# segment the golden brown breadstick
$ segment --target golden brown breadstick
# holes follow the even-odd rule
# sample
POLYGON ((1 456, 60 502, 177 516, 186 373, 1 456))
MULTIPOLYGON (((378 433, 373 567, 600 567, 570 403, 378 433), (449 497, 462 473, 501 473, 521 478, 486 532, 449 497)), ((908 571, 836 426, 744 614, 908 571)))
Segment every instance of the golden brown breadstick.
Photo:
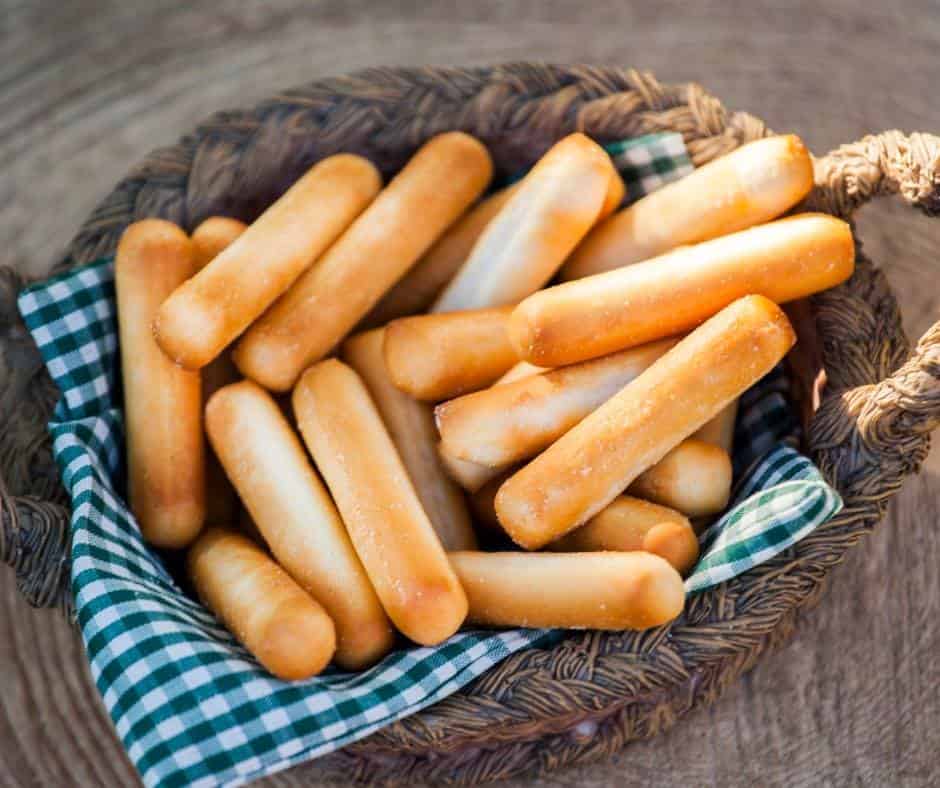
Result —
POLYGON ((699 554, 698 540, 689 520, 673 509, 628 496, 620 496, 583 525, 548 545, 550 551, 573 552, 613 551, 619 552, 642 551, 653 553, 665 559, 683 576, 694 566, 699 554))
POLYGON ((160 308, 154 326, 159 344, 169 357, 189 368, 201 368, 214 358, 264 312, 329 246, 375 196, 381 187, 381 178, 375 167, 364 158, 341 153, 319 162, 261 215, 241 237, 194 277, 176 290, 160 308))
POLYGON ((344 235, 340 238, 240 340, 233 355, 241 372, 273 390, 284 391, 292 387, 305 367, 322 358, 338 343, 485 188, 492 174, 492 163, 486 149, 478 140, 457 131, 435 136, 421 148, 344 235))
POLYGON ((445 454, 459 459, 494 468, 501 468, 534 455, 548 446, 621 389, 678 342, 678 338, 670 338, 571 366, 558 368, 506 384, 501 384, 442 403, 435 408, 435 417, 445 454))
POLYGON ((651 260, 551 288, 530 296, 517 307, 510 321, 509 332, 520 358, 539 365, 556 366, 594 357, 690 329, 736 299, 749 294, 760 294, 780 304, 833 286, 850 277, 854 267, 854 246, 849 224, 823 214, 802 214, 710 241, 651 260))
POLYGON ((466 616, 467 600, 409 480, 399 456, 362 381, 351 368, 332 358, 307 369, 294 389, 293 403, 302 435, 339 508, 349 534, 378 595, 395 626, 410 639, 425 646, 440 643, 456 631, 466 616))
POLYGON ((237 219, 221 216, 214 216, 208 218, 198 225, 192 233, 191 238, 194 248, 195 261, 198 270, 202 269, 243 234, 249 226, 237 219))
POLYGON ((501 385, 514 382, 530 376, 549 371, 552 368, 546 367, 540 367, 521 360, 511 368, 503 375, 495 381, 493 385, 501 385))
POLYGON ((503 469, 486 466, 470 461, 463 460, 448 453, 440 443, 437 443, 437 450, 443 466, 449 477, 458 483, 461 487, 469 492, 474 493, 501 473, 503 469))
POLYGON ((430 405, 416 400, 398 389, 389 378, 383 356, 384 328, 356 334, 343 344, 343 358, 360 376, 367 387, 399 454, 420 501, 445 550, 476 549, 476 541, 467 506, 460 488, 445 472, 437 452, 438 438, 430 405))
POLYGON ((445 312, 512 305, 544 286, 598 218, 616 174, 611 159, 601 147, 581 133, 573 133, 555 144, 523 179, 517 190, 484 230, 465 262, 434 303, 432 312, 445 312))
POLYGON ((642 552, 523 553, 513 552, 489 553, 467 551, 451 553, 449 557, 466 592, 469 603, 468 622, 483 626, 585 628, 616 630, 649 628, 666 623, 679 615, 684 605, 685 593, 681 577, 669 563, 657 555, 642 552))
POLYGON ((394 636, 388 620, 351 543, 330 496, 312 468, 303 447, 271 396, 250 380, 224 387, 211 398, 206 411, 206 424, 211 444, 273 555, 286 571, 327 610, 337 628, 336 662, 343 667, 354 670, 375 662, 391 648, 394 636))
POLYGON ((385 332, 385 359, 391 379, 398 388, 423 401, 439 401, 490 385, 518 361, 505 329, 513 308, 507 307, 499 309, 473 310, 442 315, 422 315, 399 319, 389 324, 385 332))
POLYGON ((660 255, 680 245, 704 241, 764 223, 781 215, 808 194, 814 183, 811 157, 800 139, 792 134, 755 141, 709 163, 682 179, 653 192, 594 228, 562 267, 561 278, 568 280, 596 274, 660 255))
POLYGON ((739 399, 735 399, 714 418, 708 422, 693 435, 695 439, 721 447, 727 454, 732 455, 734 434, 739 403, 739 399))
POLYGON ((260 548, 244 536, 218 528, 209 528, 190 549, 187 560, 188 570, 200 599, 218 616, 229 630, 258 660, 272 675, 285 680, 300 680, 319 674, 327 665, 335 652, 336 638, 334 623, 320 604, 306 592, 260 548))
MULTIPOLYGON (((191 237, 197 271, 202 269, 242 234, 247 228, 246 224, 238 220, 226 217, 217 216, 206 219, 193 232, 191 237)), ((206 456, 206 504, 207 508, 206 523, 222 525, 232 523, 236 516, 237 498, 234 490, 219 462, 210 448, 206 456)), ((228 352, 224 351, 202 369, 202 396, 204 405, 217 390, 238 380, 239 376, 228 352)))
POLYGON ((768 372, 795 343, 795 335, 782 309, 763 296, 748 296, 737 300, 688 335, 627 386, 504 483, 495 499, 499 520, 514 541, 529 549, 536 549, 587 521, 630 485, 641 474, 768 372))
POLYGON ((164 298, 194 273, 192 243, 179 227, 163 220, 147 219, 130 225, 122 235, 116 253, 115 276, 125 412, 129 502, 145 539, 156 547, 181 548, 192 542, 202 527, 206 516, 205 483, 205 451, 202 427, 201 384, 199 372, 188 372, 170 362, 155 343, 151 329, 153 317, 164 298))
POLYGON ((729 500, 732 480, 732 467, 730 457, 721 447, 690 438, 685 440, 670 451, 657 463, 639 475, 627 489, 630 494, 677 510, 690 517, 700 517, 719 513, 725 509, 729 500))

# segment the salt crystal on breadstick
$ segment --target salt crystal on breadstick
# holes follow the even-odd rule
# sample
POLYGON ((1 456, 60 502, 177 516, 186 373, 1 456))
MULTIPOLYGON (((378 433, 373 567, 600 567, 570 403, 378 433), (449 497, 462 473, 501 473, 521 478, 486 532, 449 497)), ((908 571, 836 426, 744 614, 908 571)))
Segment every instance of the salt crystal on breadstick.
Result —
POLYGON ((528 297, 515 309, 508 330, 520 358, 536 365, 557 366, 606 354, 691 329, 739 297, 758 293, 780 304, 832 287, 849 278, 854 268, 854 245, 849 224, 824 214, 802 214, 723 237, 624 268, 552 287, 528 297))
POLYGON ((601 510, 644 472, 773 368, 794 344, 796 335, 782 310, 764 296, 747 296, 732 303, 691 333, 619 392, 505 482, 495 499, 499 520, 512 539, 525 548, 536 549, 570 531, 601 510))
POLYGON ((449 554, 449 558, 465 589, 469 603, 468 622, 475 625, 506 627, 588 628, 609 630, 644 629, 665 624, 678 616, 683 609, 685 597, 683 582, 677 571, 660 556, 643 552, 535 553, 528 554, 515 552, 491 553, 464 551, 449 554))
POLYGON ((740 400, 736 399, 725 408, 713 419, 708 422, 691 437, 706 443, 721 447, 727 454, 732 455, 734 434, 739 404, 740 400))
POLYGON ((362 378, 397 449, 420 501, 432 524, 445 550, 475 549, 476 541, 467 506, 460 488, 446 473, 437 451, 438 438, 431 406, 415 399, 397 388, 390 380, 383 356, 384 329, 379 328, 352 336, 343 345, 343 358, 362 378))
POLYGON ((198 372, 185 371, 167 358, 154 341, 151 325, 160 303, 195 271, 191 241, 179 227, 163 220, 147 219, 130 225, 120 239, 116 253, 115 278, 124 398, 130 506, 146 540, 159 547, 180 548, 192 542, 202 527, 206 516, 204 439, 202 429, 201 380, 198 372))
POLYGON ((674 338, 652 343, 568 367, 557 368, 510 383, 497 385, 442 403, 435 408, 435 416, 444 451, 452 457, 496 468, 501 468, 534 455, 548 446, 626 385, 679 341, 674 338))
POLYGON ((670 451, 658 462, 638 476, 628 488, 629 494, 676 509, 689 517, 700 517, 719 513, 725 509, 729 501, 732 479, 732 465, 729 455, 719 446, 690 438, 685 440, 670 451))
POLYGON ((392 381, 402 390, 421 400, 438 401, 483 388, 491 384, 518 361, 506 330, 512 307, 498 309, 471 310, 438 315, 423 315, 404 318, 392 322, 386 327, 384 350, 386 364, 392 381))
POLYGON ((304 368, 328 354, 462 212, 482 193, 492 176, 492 164, 486 148, 477 140, 459 131, 439 135, 426 142, 351 227, 240 340, 233 356, 242 373, 274 391, 290 390, 304 368))
POLYGON ((339 508, 352 542, 389 617, 401 632, 419 644, 432 645, 442 642, 459 628, 467 612, 467 601, 438 538, 419 501, 398 454, 362 381, 351 368, 333 358, 312 366, 304 373, 293 392, 294 409, 302 435, 339 508))
POLYGON ((561 270, 561 278, 568 280, 604 272, 659 255, 682 244, 697 243, 741 230, 776 218, 795 205, 809 193, 814 184, 812 158, 800 139, 793 134, 754 141, 697 169, 689 175, 650 194, 596 226, 573 253, 561 270))
POLYGON ((318 674, 327 666, 335 651, 336 636, 334 624, 322 606, 299 586, 288 574, 259 547, 244 536, 218 528, 209 528, 191 548, 187 560, 188 570, 200 599, 218 616, 232 633, 258 660, 273 675, 284 680, 301 680, 318 674))
POLYGON ((170 358, 191 369, 204 367, 262 314, 328 247, 377 194, 381 186, 381 176, 371 163, 359 156, 340 154, 320 161, 263 213, 241 236, 195 276, 176 290, 160 308, 154 326, 158 342, 170 358))
POLYGON ((252 381, 243 381, 219 390, 206 408, 206 424, 211 444, 273 555, 285 570, 326 609, 337 628, 336 662, 347 669, 358 669, 378 661, 392 646, 394 634, 330 496, 312 468, 302 444, 272 397, 252 381))
MULTIPOLYGON (((239 220, 226 217, 217 216, 206 219, 191 234, 197 271, 201 270, 230 245, 247 229, 247 225, 239 220)), ((226 524, 233 522, 236 517, 237 495, 214 454, 210 448, 206 460, 206 487, 207 523, 226 524)), ((240 377, 228 352, 224 351, 201 370, 203 405, 218 389, 237 381, 240 377)))
POLYGON ((630 496, 620 496, 582 526, 548 545, 550 551, 571 552, 615 551, 619 552, 642 551, 653 553, 665 559, 683 576, 693 567, 699 556, 698 540, 689 519, 673 509, 630 496))
POLYGON ((599 217, 614 177, 619 178, 607 153, 582 133, 574 133, 557 142, 523 179, 515 192, 481 234, 465 262, 434 303, 432 311, 441 312, 502 306, 516 303, 545 285, 599 217))

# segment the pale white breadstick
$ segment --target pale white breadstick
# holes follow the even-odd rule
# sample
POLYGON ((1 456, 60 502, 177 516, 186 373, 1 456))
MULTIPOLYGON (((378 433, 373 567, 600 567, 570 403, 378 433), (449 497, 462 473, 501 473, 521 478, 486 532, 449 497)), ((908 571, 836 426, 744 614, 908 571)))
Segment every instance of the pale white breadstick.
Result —
POLYGON ((667 453, 661 460, 638 476, 627 489, 629 493, 638 497, 673 508, 690 517, 699 517, 716 514, 724 510, 729 501, 732 479, 732 465, 729 455, 721 447, 690 438, 685 440, 667 453))
POLYGON ((358 156, 340 154, 319 162, 261 215, 241 236, 195 276, 176 290, 160 308, 154 326, 158 342, 169 357, 189 368, 202 368, 214 358, 266 310, 327 248, 377 194, 381 184, 380 174, 371 163, 358 156))
POLYGON ((561 270, 562 278, 568 280, 596 274, 660 255, 680 245, 700 242, 766 222, 781 215, 808 194, 814 183, 811 157, 800 139, 794 135, 784 135, 752 142, 699 168, 689 175, 650 194, 596 226, 574 252, 561 270))
POLYGON ((147 219, 128 226, 121 238, 116 252, 115 276, 125 415, 129 503, 145 539, 158 547, 181 548, 192 542, 202 528, 206 514, 205 485, 205 451, 202 427, 201 382, 199 372, 189 372, 172 363, 155 343, 151 329, 154 314, 165 297, 195 272, 191 240, 175 225, 159 219, 147 219))
POLYGON ((714 418, 708 422, 693 435, 695 439, 721 447, 727 454, 732 455, 734 434, 739 404, 739 399, 735 399, 714 418))
POLYGON ((537 366, 524 361, 520 361, 511 368, 492 385, 501 385, 514 382, 530 376, 549 371, 551 368, 537 366))
POLYGON ((523 553, 513 552, 491 553, 466 551, 449 554, 450 559, 466 592, 469 603, 468 623, 484 626, 582 628, 613 630, 649 628, 667 623, 679 615, 684 607, 685 593, 681 577, 669 563, 659 556, 644 552, 523 553))
POLYGON ((446 473, 464 489, 473 494, 497 476, 501 474, 503 469, 491 467, 470 461, 463 460, 448 453, 442 444, 438 443, 437 450, 446 473))
POLYGON ((334 623, 320 604, 304 590, 260 548, 244 536, 218 528, 209 528, 191 548, 187 560, 188 570, 199 597, 270 673, 284 680, 300 680, 319 674, 327 665, 335 652, 336 636, 334 623))
POLYGON ((693 567, 699 556, 698 540, 689 520, 679 512, 667 507, 629 496, 620 496, 583 525, 547 546, 550 551, 573 552, 614 551, 622 552, 641 551, 653 553, 665 559, 683 576, 693 567))
POLYGON ((474 310, 437 315, 421 315, 395 320, 386 327, 384 353, 390 376, 395 385, 416 398, 427 401, 440 401, 490 385, 516 363, 517 359, 506 330, 512 307, 496 309, 474 310))
POLYGON ((444 451, 452 457, 494 468, 501 468, 533 456, 548 446, 626 385, 675 344, 679 339, 671 338, 567 367, 557 368, 510 383, 498 385, 442 403, 435 408, 435 416, 444 451))
POLYGON ((500 522, 515 542, 529 549, 538 548, 587 521, 629 486, 640 474, 660 461, 670 450, 708 421, 777 364, 795 342, 795 334, 781 308, 762 296, 749 296, 739 299, 697 328, 624 388, 504 483, 495 500, 500 522))
POLYGON ((552 287, 530 296, 517 307, 510 321, 509 332, 520 358, 539 365, 558 366, 601 355, 689 330, 734 300, 748 294, 760 294, 780 304, 833 286, 849 278, 854 268, 854 245, 849 224, 823 214, 802 214, 720 238, 627 267, 552 287))
POLYGON ((332 358, 308 368, 293 391, 293 405, 302 435, 339 508, 349 534, 386 612, 400 631, 415 642, 432 646, 453 635, 464 620, 467 609, 466 597, 427 516, 420 503, 399 456, 362 381, 351 368, 332 358))
MULTIPOLYGON (((193 232, 191 237, 197 271, 201 270, 230 245, 247 229, 247 225, 239 220, 226 217, 217 216, 206 219, 193 232)), ((236 521, 237 495, 210 447, 206 459, 206 503, 207 509, 206 522, 212 524, 227 525, 236 521)), ((240 377, 227 351, 223 351, 212 361, 202 369, 203 406, 217 390, 236 381, 240 377)))
POLYGON ((557 142, 524 178, 513 195, 486 227, 465 262, 434 303, 431 311, 442 312, 493 307, 515 304, 545 285, 598 218, 616 174, 611 159, 601 147, 581 133, 574 133, 557 142))
POLYGON ((492 164, 486 148, 476 139, 457 131, 435 136, 421 148, 350 228, 240 340, 233 355, 241 372, 272 390, 285 391, 292 387, 304 368, 327 355, 446 229, 482 193, 491 178, 492 164))
POLYGON ((415 399, 400 390, 391 382, 385 364, 383 351, 384 329, 379 328, 352 336, 343 345, 343 358, 360 376, 366 385, 408 473, 419 499, 445 550, 476 549, 476 542, 466 502, 460 488, 445 472, 437 452, 438 438, 430 405, 415 399))
POLYGON ((337 627, 336 662, 347 669, 359 669, 377 661, 391 648, 394 636, 388 620, 348 536, 333 501, 315 473, 301 443, 272 397, 252 381, 243 381, 221 389, 211 398, 206 411, 206 425, 212 446, 274 557, 300 585, 325 607, 337 627))

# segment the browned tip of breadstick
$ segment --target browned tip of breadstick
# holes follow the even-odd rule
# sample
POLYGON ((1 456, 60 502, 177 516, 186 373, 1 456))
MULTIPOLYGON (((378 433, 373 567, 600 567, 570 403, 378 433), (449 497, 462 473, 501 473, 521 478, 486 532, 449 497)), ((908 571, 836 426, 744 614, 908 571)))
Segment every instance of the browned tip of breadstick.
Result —
POLYGON ((197 269, 200 270, 232 243, 247 229, 248 225, 237 219, 220 216, 214 216, 206 219, 193 231, 191 238, 193 244, 197 269))
POLYGON ((719 446, 694 439, 687 439, 674 448, 657 463, 638 477, 629 488, 630 494, 676 509, 691 518, 720 513, 728 504, 732 481, 732 464, 729 454, 719 446))
POLYGON ((317 674, 325 668, 334 654, 336 637, 333 623, 323 608, 294 582, 262 549, 240 534, 213 527, 207 530, 190 549, 187 561, 189 573, 200 597, 269 672, 283 680, 301 680, 317 674))

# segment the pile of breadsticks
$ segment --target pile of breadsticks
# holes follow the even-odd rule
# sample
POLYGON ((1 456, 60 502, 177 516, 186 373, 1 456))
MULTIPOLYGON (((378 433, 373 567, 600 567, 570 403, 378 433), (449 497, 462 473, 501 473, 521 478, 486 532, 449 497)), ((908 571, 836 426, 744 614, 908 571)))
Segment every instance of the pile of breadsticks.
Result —
POLYGON ((188 567, 196 592, 269 671, 288 680, 314 675, 332 660, 347 670, 368 667, 392 648, 396 630, 417 644, 438 644, 465 624, 507 627, 647 628, 671 621, 684 607, 683 578, 699 557, 695 524, 726 508, 731 482, 730 448, 737 398, 779 362, 796 340, 779 304, 842 283, 853 271, 854 249, 849 226, 829 216, 805 214, 772 221, 798 203, 813 186, 811 159, 799 139, 785 135, 751 143, 617 212, 626 188, 605 151, 581 133, 556 143, 521 181, 480 201, 494 170, 485 146, 465 133, 445 133, 429 140, 383 189, 379 171, 365 158, 341 153, 318 162, 250 226, 217 216, 189 235, 171 223, 148 218, 127 228, 116 252, 116 283, 126 420, 130 505, 147 541, 162 548, 188 548, 188 567), (492 542, 494 530, 526 551, 480 552, 477 539, 492 542))

